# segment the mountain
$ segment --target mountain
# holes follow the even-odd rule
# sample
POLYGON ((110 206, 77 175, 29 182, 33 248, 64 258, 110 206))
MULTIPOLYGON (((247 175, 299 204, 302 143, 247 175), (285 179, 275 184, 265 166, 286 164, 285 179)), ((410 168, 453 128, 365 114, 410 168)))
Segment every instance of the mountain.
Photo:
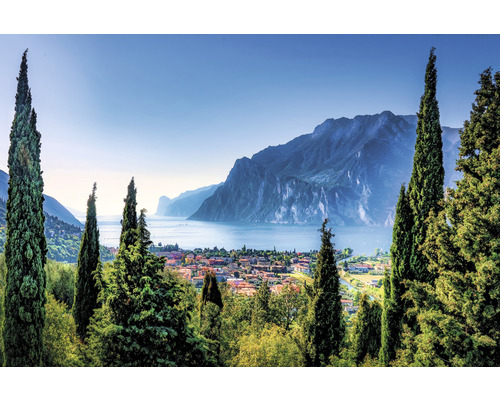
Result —
MULTIPOLYGON (((236 161, 224 184, 215 191, 189 219, 198 220, 236 222, 240 221, 302 224, 306 223, 317 224, 327 217, 336 225, 392 225, 397 200, 401 183, 410 181, 416 136, 417 116, 396 116, 388 110, 380 114, 357 116, 353 119, 343 118, 326 120, 311 133, 300 136, 283 145, 269 147, 254 155, 251 159, 243 158, 236 161)), ((458 153, 459 138, 458 129, 443 127, 443 147, 445 171, 445 186, 451 186, 459 177, 454 169, 458 153)))
MULTIPOLYGON (((44 211, 48 214, 56 217, 62 221, 77 227, 83 227, 82 223, 75 218, 69 211, 54 198, 50 196, 44 194, 45 201, 43 205, 44 211)), ((8 197, 8 187, 9 175, 0 169, 0 197, 6 201, 8 197)))
POLYGON ((194 213, 208 197, 212 196, 218 187, 222 185, 222 183, 216 185, 212 185, 184 192, 174 199, 170 199, 165 196, 160 197, 156 215, 161 216, 177 216, 181 217, 184 216, 188 217, 194 213))

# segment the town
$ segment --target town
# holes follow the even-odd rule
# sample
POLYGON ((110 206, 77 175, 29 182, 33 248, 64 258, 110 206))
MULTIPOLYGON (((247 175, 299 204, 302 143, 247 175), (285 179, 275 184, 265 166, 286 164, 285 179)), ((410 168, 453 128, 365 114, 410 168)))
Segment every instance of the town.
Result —
MULTIPOLYGON (((175 272, 180 276, 193 284, 199 292, 203 286, 204 277, 207 272, 214 272, 218 282, 227 284, 231 291, 236 294, 248 296, 253 296, 265 280, 273 293, 279 294, 285 286, 290 285, 298 290, 305 284, 312 284, 317 255, 316 249, 308 252, 265 250, 248 249, 244 246, 238 250, 228 250, 221 248, 185 250, 176 245, 164 245, 160 244, 150 246, 150 251, 158 257, 163 257, 165 261, 164 268, 175 272)), ((376 248, 373 256, 352 256, 354 250, 347 248, 342 250, 335 250, 336 261, 341 283, 342 304, 347 317, 354 315, 358 308, 357 304, 361 293, 366 292, 373 298, 382 299, 382 287, 385 270, 390 274, 390 258, 387 252, 383 254, 376 248)), ((118 249, 109 248, 112 253, 118 249)))

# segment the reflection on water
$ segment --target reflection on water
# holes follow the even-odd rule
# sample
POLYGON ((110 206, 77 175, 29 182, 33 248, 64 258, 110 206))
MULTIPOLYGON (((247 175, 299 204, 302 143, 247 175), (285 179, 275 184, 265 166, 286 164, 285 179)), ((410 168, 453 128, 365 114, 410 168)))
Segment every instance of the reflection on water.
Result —
MULTIPOLYGON (((171 244, 177 243, 181 248, 188 249, 214 247, 229 249, 241 249, 244 244, 247 248, 283 251, 286 250, 307 251, 320 248, 321 243, 319 230, 320 226, 304 225, 288 225, 257 223, 223 223, 185 220, 185 218, 152 216, 147 218, 148 226, 151 233, 151 239, 154 243, 171 244)), ((364 254, 368 255, 373 254, 375 248, 379 248, 383 251, 389 251, 392 239, 392 228, 384 227, 339 227, 330 225, 335 236, 332 240, 336 249, 342 249, 348 246, 354 250, 354 255, 364 254)), ((98 221, 101 244, 111 247, 117 247, 121 230, 121 216, 99 216, 98 221)))

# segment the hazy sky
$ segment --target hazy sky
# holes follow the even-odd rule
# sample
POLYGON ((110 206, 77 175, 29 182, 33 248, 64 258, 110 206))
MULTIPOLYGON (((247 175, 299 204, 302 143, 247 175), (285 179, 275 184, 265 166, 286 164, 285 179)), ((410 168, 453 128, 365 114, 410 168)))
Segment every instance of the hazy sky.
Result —
POLYGON ((237 158, 248 157, 268 146, 285 143, 298 135, 309 133, 326 119, 378 113, 388 109, 396 114, 416 114, 424 87, 424 74, 430 48, 436 46, 438 81, 438 97, 442 126, 461 127, 469 115, 480 73, 490 65, 496 71, 500 69, 500 35, 158 35, 0 35, 0 169, 7 171, 7 156, 19 67, 23 51, 28 48, 28 75, 42 139, 42 165, 46 193, 56 198, 65 206, 84 211, 93 182, 97 181, 97 210, 100 215, 121 213, 128 183, 133 175, 138 189, 138 207, 155 213, 159 196, 166 195, 172 198, 184 191, 224 181, 237 158))

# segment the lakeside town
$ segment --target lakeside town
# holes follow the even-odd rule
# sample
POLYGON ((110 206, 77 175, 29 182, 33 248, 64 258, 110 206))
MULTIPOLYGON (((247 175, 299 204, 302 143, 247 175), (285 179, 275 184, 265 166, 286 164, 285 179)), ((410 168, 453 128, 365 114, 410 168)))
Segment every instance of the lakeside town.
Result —
MULTIPOLYGON (((248 249, 244 246, 239 250, 227 250, 223 248, 184 250, 175 245, 162 246, 160 242, 157 246, 151 246, 150 251, 158 257, 163 257, 165 263, 164 268, 175 272, 180 276, 193 284, 199 292, 203 286, 204 279, 206 272, 213 272, 219 283, 225 283, 233 293, 252 297, 266 280, 272 293, 279 294, 287 285, 291 285, 298 290, 305 284, 312 284, 318 251, 304 252, 248 249)), ((385 269, 390 273, 390 257, 388 253, 382 253, 377 248, 372 256, 352 256, 353 250, 349 248, 335 251, 336 262, 340 277, 342 288, 341 292, 343 309, 349 315, 355 314, 360 293, 366 292, 373 298, 381 300, 383 290, 382 286, 385 269)), ((109 248, 112 253, 117 252, 117 248, 109 248)))

